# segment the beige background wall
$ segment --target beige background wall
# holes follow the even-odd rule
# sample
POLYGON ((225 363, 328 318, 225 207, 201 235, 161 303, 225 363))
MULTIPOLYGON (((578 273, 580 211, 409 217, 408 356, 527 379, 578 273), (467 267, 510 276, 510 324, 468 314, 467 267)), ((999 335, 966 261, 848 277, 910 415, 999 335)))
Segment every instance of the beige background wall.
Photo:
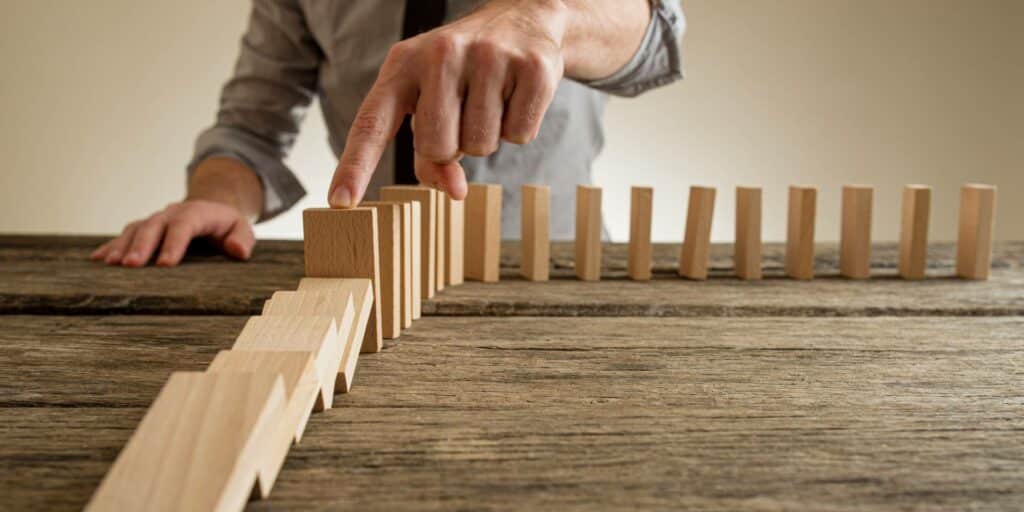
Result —
MULTIPOLYGON (((626 240, 630 184, 655 185, 655 239, 680 240, 689 184, 720 186, 713 238, 731 240, 734 185, 761 184, 765 187, 765 238, 784 238, 785 188, 790 182, 819 184, 819 239, 837 238, 840 186, 845 183, 876 184, 875 238, 895 239, 900 186, 913 181, 935 186, 932 239, 954 238, 958 186, 966 181, 981 181, 1001 187, 997 237, 1024 240, 1024 0, 684 0, 690 26, 685 45, 687 81, 633 101, 613 100, 606 117, 609 144, 596 169, 597 182, 605 187, 605 217, 615 240, 626 240)), ((219 89, 230 69, 247 14, 247 0, 184 0, 149 2, 122 0, 12 0, 0 21, 0 110, 0 149, 5 168, 0 173, 0 232, 107 233, 183 194, 183 168, 196 132, 211 123, 219 89)), ((320 204, 334 165, 318 110, 311 113, 290 161, 312 194, 300 207, 320 204)), ((301 230, 298 209, 258 228, 264 237, 298 236, 301 230)))

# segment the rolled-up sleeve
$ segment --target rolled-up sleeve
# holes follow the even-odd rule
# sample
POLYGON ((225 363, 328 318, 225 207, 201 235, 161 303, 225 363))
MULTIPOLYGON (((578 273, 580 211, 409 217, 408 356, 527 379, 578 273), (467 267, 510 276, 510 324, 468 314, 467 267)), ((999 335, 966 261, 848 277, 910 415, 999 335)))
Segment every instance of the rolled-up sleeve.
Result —
POLYGON ((255 0, 247 30, 242 40, 240 53, 233 75, 222 90, 216 124, 198 135, 192 159, 187 167, 189 177, 203 160, 213 157, 230 157, 241 161, 258 174, 263 184, 264 200, 260 221, 271 218, 292 206, 305 195, 305 190, 294 174, 283 162, 298 135, 300 125, 316 92, 318 75, 323 56, 309 29, 297 0, 255 0))
POLYGON ((638 51, 627 64, 613 75, 599 80, 583 82, 587 86, 618 96, 634 97, 648 90, 668 84, 682 78, 683 74, 680 44, 685 30, 686 22, 679 0, 651 0, 652 16, 638 51))

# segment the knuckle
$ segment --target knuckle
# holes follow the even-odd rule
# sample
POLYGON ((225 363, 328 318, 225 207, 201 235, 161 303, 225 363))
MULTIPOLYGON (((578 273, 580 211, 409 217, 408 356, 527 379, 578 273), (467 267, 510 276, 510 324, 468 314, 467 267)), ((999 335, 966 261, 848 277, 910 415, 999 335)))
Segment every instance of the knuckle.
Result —
POLYGON ((469 47, 467 51, 468 57, 474 64, 476 68, 486 67, 494 64, 501 58, 502 48, 500 44, 490 39, 480 39, 473 42, 469 47))
POLYGON ((533 75, 542 76, 550 74, 552 67, 548 55, 544 52, 532 49, 526 51, 519 59, 519 66, 523 72, 533 75))
POLYGON ((376 140, 384 136, 384 132, 386 123, 382 116, 375 111, 370 104, 358 113, 353 121, 351 129, 354 135, 364 139, 376 140))
POLYGON ((426 51, 430 59, 436 62, 445 62, 451 60, 457 54, 462 43, 461 36, 450 32, 444 32, 438 34, 429 41, 426 51))
POLYGON ((405 60, 410 53, 411 45, 407 39, 394 44, 390 47, 386 56, 385 62, 397 62, 405 60))

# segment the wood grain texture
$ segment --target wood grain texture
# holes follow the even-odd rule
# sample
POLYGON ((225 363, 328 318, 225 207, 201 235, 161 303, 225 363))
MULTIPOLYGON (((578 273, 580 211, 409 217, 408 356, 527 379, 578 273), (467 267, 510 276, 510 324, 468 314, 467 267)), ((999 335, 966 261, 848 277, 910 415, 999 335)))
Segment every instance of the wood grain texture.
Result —
POLYGON ((335 390, 345 393, 349 392, 352 388, 358 357, 362 350, 360 340, 365 339, 365 333, 369 325, 371 307, 373 299, 372 286, 368 280, 344 279, 303 278, 299 285, 299 291, 316 291, 332 293, 334 297, 351 295, 353 308, 353 321, 350 329, 339 329, 339 334, 344 348, 342 352, 339 373, 336 381, 335 390))
POLYGON ((578 185, 576 191, 575 244, 575 266, 577 279, 584 281, 597 281, 601 280, 602 262, 602 244, 601 240, 602 224, 602 191, 600 187, 578 185))
POLYGON ((815 233, 817 188, 808 186, 791 186, 789 189, 787 229, 786 275, 794 279, 805 280, 813 279, 815 274, 815 233))
POLYGON ((866 279, 870 277, 871 241, 872 218, 874 187, 858 185, 843 186, 842 193, 841 227, 840 238, 840 274, 844 277, 855 279, 866 279))
MULTIPOLYGON (((338 398, 345 405, 312 417, 302 444, 293 447, 269 501, 249 503, 249 510, 327 509, 342 506, 370 510, 409 510, 467 508, 664 509, 668 508, 826 510, 959 509, 1016 510, 1024 493, 1024 418, 1019 414, 1019 369, 1024 363, 1021 318, 959 318, 941 324, 929 319, 758 318, 722 319, 567 318, 543 319, 426 318, 361 366, 361 378, 373 392, 359 391, 338 398), (381 486, 382 479, 406 485, 381 486)), ((64 317, 14 316, 0 333, 0 384, 21 407, 0 407, 4 443, 0 443, 0 487, 8 509, 80 509, 131 433, 166 376, 164 368, 203 365, 235 335, 237 319, 218 317, 64 317), (121 374, 95 373, 95 380, 80 378, 99 359, 121 374), (77 382, 80 393, 49 393, 77 382)))
POLYGON ((990 273, 996 205, 996 188, 989 185, 969 184, 962 187, 958 234, 957 275, 965 279, 980 280, 988 279, 990 273))
POLYGON ((627 264, 627 272, 630 278, 637 281, 648 281, 651 277, 652 243, 651 239, 653 208, 653 187, 631 187, 630 218, 629 253, 627 264))
POLYGON ((680 276, 695 280, 707 280, 710 251, 710 240, 716 190, 712 187, 691 186, 690 190, 687 215, 685 226, 684 241, 681 249, 678 272, 680 276))
POLYGON ((464 269, 466 281, 498 282, 500 276, 502 190, 501 185, 471 183, 465 201, 465 213, 466 217, 464 269))
POLYGON ((284 405, 283 386, 280 375, 260 373, 204 373, 180 372, 172 375, 99 486, 86 508, 89 512, 135 510, 168 511, 204 510, 215 511, 234 511, 242 509, 252 491, 269 434, 274 434, 274 420, 282 414, 284 405))
POLYGON ((446 199, 446 195, 442 192, 438 190, 433 190, 436 215, 435 222, 436 236, 435 251, 436 249, 435 260, 436 265, 435 270, 435 283, 437 291, 445 289, 447 282, 447 254, 448 236, 447 232, 448 216, 446 199))
MULTIPOLYGON (((381 187, 380 192, 380 199, 384 201, 414 201, 419 204, 420 220, 419 240, 420 244, 420 264, 419 268, 421 297, 427 299, 434 297, 437 290, 436 279, 437 264, 435 260, 437 253, 437 231, 436 227, 437 213, 436 195, 434 190, 426 187, 418 186, 397 185, 381 187)), ((414 211, 414 224, 416 215, 414 211)))
POLYGON ((446 285, 455 286, 462 284, 465 278, 464 269, 465 213, 465 202, 455 200, 445 194, 442 194, 446 203, 446 231, 447 235, 445 248, 446 268, 446 285))
POLYGON ((402 243, 402 231, 401 208, 397 202, 365 202, 360 205, 371 208, 377 211, 379 248, 380 308, 381 336, 390 340, 400 336, 402 325, 402 299, 403 295, 401 278, 403 270, 401 249, 402 243))
POLYGON ((521 243, 522 253, 520 259, 520 275, 525 279, 532 281, 548 281, 550 273, 550 187, 543 185, 523 185, 521 191, 521 243))
POLYGON ((928 238, 932 192, 931 187, 923 185, 907 185, 903 190, 901 226, 899 246, 898 266, 899 274, 903 279, 914 280, 924 279, 927 266, 928 238))
POLYGON ((739 278, 745 280, 760 280, 762 276, 762 189, 758 187, 736 187, 736 210, 734 256, 735 275, 739 278))
POLYGON ((374 296, 369 323, 362 343, 362 353, 373 353, 380 350, 383 336, 381 306, 380 248, 377 211, 371 208, 336 209, 314 208, 303 211, 305 265, 306 277, 323 278, 345 278, 368 279, 372 281, 374 296))

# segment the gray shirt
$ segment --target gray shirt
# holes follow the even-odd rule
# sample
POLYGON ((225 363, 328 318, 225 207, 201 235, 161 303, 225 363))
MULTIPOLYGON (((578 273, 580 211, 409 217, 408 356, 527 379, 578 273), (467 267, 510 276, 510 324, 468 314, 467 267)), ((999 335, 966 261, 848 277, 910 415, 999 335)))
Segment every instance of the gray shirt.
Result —
MULTIPOLYGON (((254 0, 251 16, 233 76, 223 88, 216 124, 199 135, 189 169, 189 173, 204 159, 215 156, 235 157, 255 171, 262 180, 265 195, 261 220, 269 219, 294 205, 306 192, 292 171, 283 164, 313 97, 319 98, 333 151, 340 156, 354 117, 390 47, 401 38, 405 0, 254 0)), ((519 238, 520 186, 527 183, 548 184, 551 188, 551 236, 556 239, 570 239, 574 230, 575 185, 590 183, 590 166, 604 144, 601 118, 607 94, 633 96, 681 78, 680 40, 685 22, 678 0, 651 0, 652 18, 638 52, 626 66, 608 78, 590 82, 561 81, 536 141, 524 146, 502 143, 498 151, 487 157, 466 157, 462 162, 470 181, 502 184, 503 188, 502 232, 504 238, 519 238)), ((394 148, 387 150, 372 180, 367 197, 374 198, 379 187, 394 182, 394 148)), ((449 20, 462 16, 484 0, 448 0, 449 20)))

